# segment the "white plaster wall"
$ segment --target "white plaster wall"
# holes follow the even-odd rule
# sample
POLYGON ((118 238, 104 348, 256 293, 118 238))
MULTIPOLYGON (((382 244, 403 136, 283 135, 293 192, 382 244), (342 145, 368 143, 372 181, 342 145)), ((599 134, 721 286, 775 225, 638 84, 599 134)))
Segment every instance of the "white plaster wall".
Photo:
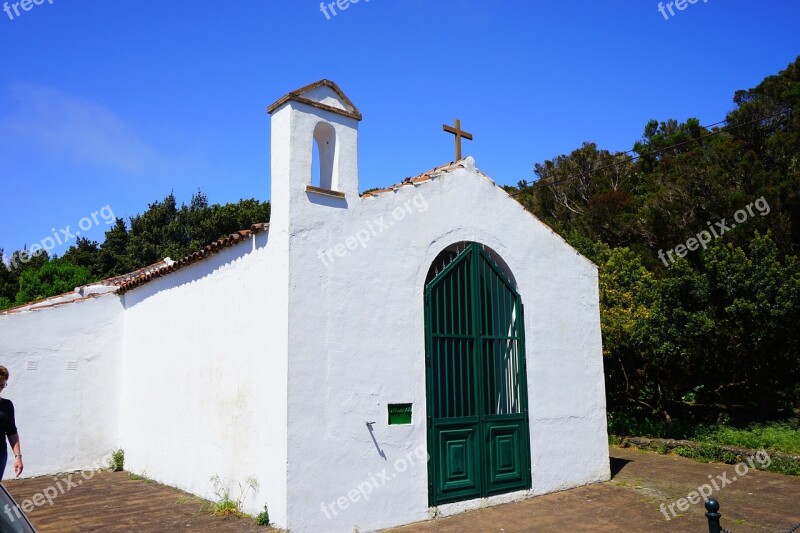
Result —
POLYGON ((212 500, 217 500, 210 478, 216 475, 231 489, 231 498, 239 498, 239 484, 254 476, 261 487, 248 493, 243 508, 252 515, 261 512, 267 503, 272 521, 280 526, 286 523, 286 285, 284 252, 279 254, 281 238, 262 233, 200 262, 153 281, 124 295, 126 317, 121 412, 121 441, 126 453, 126 469, 212 500))
MULTIPOLYGON (((609 478, 596 268, 474 168, 462 169, 425 183, 362 199, 350 193, 341 201, 303 191, 310 168, 310 156, 294 153, 293 182, 289 184, 290 288, 289 311, 289 411, 288 524, 293 532, 373 530, 428 518, 427 467, 423 460, 403 469, 401 460, 426 446, 423 290, 427 270, 440 251, 458 241, 476 241, 491 247, 510 266, 525 306, 533 482, 531 495, 609 478), (379 489, 334 514, 321 508, 376 479, 379 489), (362 231, 381 226, 380 218, 390 226, 342 257, 325 255, 362 231), (413 425, 387 426, 387 403, 413 403, 413 425), (391 214, 396 208, 406 213, 400 221, 391 214), (365 422, 376 422, 371 432, 365 422)), ((326 114, 308 108, 295 114, 292 131, 297 139, 326 114)), ((336 128, 352 136, 344 124, 336 128)))
MULTIPOLYGON (((103 467, 105 457, 118 446, 119 382, 120 378, 123 317, 123 309, 117 296, 110 295, 45 309, 0 315, 0 363, 10 371, 9 387, 1 394, 13 401, 25 466, 23 477, 27 477, 103 467), (67 370, 67 362, 75 362, 74 370, 67 370), (36 370, 29 369, 29 363, 35 364, 36 370)), ((7 479, 13 477, 13 455, 8 447, 10 456, 5 475, 7 479)))
POLYGON ((532 297, 530 309, 526 308, 526 331, 528 342, 529 379, 533 380, 529 396, 531 421, 533 492, 540 494, 610 479, 601 332, 599 316, 598 277, 596 267, 581 268, 587 261, 571 250, 552 241, 554 246, 548 247, 543 241, 533 261, 536 270, 551 269, 535 288, 531 285, 529 293, 532 297), (555 307, 548 302, 559 302, 555 307))

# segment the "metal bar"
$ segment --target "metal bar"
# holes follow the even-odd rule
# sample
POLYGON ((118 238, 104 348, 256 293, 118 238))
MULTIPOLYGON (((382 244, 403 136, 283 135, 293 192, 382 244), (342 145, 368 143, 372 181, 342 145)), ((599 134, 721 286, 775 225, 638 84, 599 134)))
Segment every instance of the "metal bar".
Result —
POLYGON ((458 319, 456 325, 456 333, 460 334, 464 333, 463 324, 463 318, 465 313, 465 309, 462 303, 462 292, 463 286, 462 279, 466 269, 463 269, 458 272, 456 279, 457 291, 457 299, 458 319))
POLYGON ((462 402, 463 415, 466 416, 472 414, 472 410, 469 405, 469 398, 471 397, 472 391, 469 385, 469 340, 462 340, 462 346, 460 352, 462 360, 463 373, 461 377, 463 387, 462 402))
POLYGON ((486 355, 485 354, 486 363, 489 368, 489 376, 490 374, 489 384, 487 389, 489 393, 487 400, 488 413, 493 414, 498 414, 498 408, 497 399, 498 395, 497 384, 497 371, 495 359, 495 341, 489 340, 484 340, 486 355))
POLYGON ((454 341, 448 338, 445 342, 445 351, 444 358, 445 372, 444 370, 445 385, 444 389, 445 391, 444 402, 446 406, 445 416, 448 417, 454 416, 450 408, 450 374, 449 363, 451 346, 454 341))

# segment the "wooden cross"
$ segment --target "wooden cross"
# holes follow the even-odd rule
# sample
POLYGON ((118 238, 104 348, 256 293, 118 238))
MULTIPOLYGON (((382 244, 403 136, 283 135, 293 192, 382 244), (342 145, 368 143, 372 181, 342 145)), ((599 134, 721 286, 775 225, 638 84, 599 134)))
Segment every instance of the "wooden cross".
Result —
POLYGON ((462 157, 461 145, 461 141, 462 137, 468 140, 473 140, 472 134, 461 130, 461 124, 459 119, 455 119, 455 127, 444 124, 442 129, 446 132, 454 134, 456 139, 456 161, 460 161, 462 157))

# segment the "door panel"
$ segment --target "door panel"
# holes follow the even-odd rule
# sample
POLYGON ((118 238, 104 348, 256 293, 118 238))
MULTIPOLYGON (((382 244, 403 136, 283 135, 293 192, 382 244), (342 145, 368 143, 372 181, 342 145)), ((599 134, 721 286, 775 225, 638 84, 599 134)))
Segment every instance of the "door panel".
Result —
POLYGON ((528 488, 527 463, 524 459, 528 447, 525 441, 527 437, 521 420, 516 421, 505 420, 498 422, 487 422, 485 430, 488 442, 488 451, 487 494, 493 494, 528 488))
POLYGON ((452 430, 446 426, 437 428, 435 440, 438 444, 437 455, 443 459, 438 462, 437 481, 435 485, 438 490, 436 497, 438 502, 455 501, 480 497, 481 491, 480 473, 481 469, 479 447, 480 438, 475 424, 471 427, 460 424, 454 424, 452 430))

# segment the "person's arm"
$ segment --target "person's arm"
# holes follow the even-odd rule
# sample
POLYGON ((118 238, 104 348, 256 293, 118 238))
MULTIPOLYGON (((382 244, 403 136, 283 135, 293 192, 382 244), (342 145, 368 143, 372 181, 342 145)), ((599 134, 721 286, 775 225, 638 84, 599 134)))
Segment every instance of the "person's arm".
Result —
POLYGON ((17 478, 21 475, 24 467, 23 466, 20 443, 19 437, 15 421, 15 412, 13 403, 9 402, 10 406, 6 428, 9 443, 11 444, 13 452, 15 456, 14 466, 14 470, 17 478))
POLYGON ((19 477, 22 473, 24 468, 21 451, 19 435, 16 432, 15 434, 8 436, 8 440, 12 447, 14 454, 15 458, 14 465, 14 469, 16 477, 19 477))

